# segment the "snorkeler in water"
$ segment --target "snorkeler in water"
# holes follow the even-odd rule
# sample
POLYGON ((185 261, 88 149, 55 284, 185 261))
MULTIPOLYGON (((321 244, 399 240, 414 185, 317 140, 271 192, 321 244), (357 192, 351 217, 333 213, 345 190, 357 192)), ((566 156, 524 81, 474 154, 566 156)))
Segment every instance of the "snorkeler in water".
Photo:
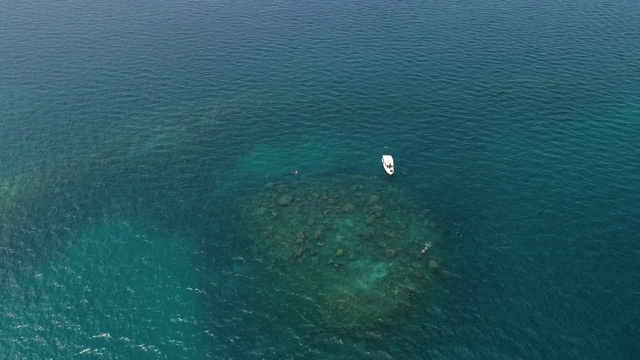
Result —
POLYGON ((421 250, 421 254, 425 254, 428 249, 432 246, 432 244, 429 240, 427 243, 426 241, 424 248, 421 250))

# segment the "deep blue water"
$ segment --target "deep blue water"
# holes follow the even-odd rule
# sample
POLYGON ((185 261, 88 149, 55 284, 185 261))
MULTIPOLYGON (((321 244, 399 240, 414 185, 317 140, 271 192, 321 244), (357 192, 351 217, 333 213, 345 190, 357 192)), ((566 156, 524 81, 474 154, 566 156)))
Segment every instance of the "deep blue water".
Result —
POLYGON ((513 358, 640 359, 640 45, 640 4, 633 1, 368 1, 262 1, 90 2, 86 1, 0 1, 0 279, 0 353, 7 359, 69 358, 362 359, 513 358), (394 327, 372 330, 368 335, 335 333, 312 322, 280 320, 282 303, 255 300, 262 278, 257 268, 242 260, 250 257, 234 201, 268 182, 346 176, 372 177, 371 181, 390 181, 432 204, 444 230, 442 276, 437 287, 394 327), (393 153, 399 173, 385 180, 378 156, 393 153))

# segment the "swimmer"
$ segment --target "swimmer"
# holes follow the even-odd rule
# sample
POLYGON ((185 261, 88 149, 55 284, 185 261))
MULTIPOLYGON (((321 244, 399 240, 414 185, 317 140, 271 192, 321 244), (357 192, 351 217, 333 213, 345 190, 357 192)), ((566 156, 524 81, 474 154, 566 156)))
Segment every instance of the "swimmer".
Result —
POLYGON ((428 240, 425 244, 424 248, 421 250, 421 254, 425 254, 428 249, 432 246, 432 243, 429 241, 428 240))
POLYGON ((294 175, 298 175, 298 172, 300 171, 296 170, 294 171, 294 175))

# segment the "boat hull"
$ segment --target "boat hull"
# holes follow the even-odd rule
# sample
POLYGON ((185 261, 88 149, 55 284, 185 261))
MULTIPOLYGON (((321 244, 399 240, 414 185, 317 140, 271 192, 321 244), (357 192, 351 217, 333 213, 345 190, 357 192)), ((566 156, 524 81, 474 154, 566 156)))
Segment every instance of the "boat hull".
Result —
POLYGON ((393 175, 395 171, 395 168, 393 159, 391 155, 383 155, 381 159, 385 172, 389 175, 393 175))

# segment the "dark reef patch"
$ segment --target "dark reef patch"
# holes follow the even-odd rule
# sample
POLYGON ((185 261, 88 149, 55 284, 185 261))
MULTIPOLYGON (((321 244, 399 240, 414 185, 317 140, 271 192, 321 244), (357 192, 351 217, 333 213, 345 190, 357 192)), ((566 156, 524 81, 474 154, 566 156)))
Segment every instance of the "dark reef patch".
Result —
POLYGON ((267 184, 256 192, 240 199, 239 209, 246 224, 244 231, 250 240, 250 250, 263 266, 264 287, 260 296, 272 297, 285 308, 296 309, 296 316, 301 316, 318 325, 335 329, 356 330, 391 324, 412 308, 415 302, 427 299, 437 277, 441 255, 441 231, 429 206, 412 192, 393 183, 356 176, 340 176, 331 178, 305 179, 267 184))

